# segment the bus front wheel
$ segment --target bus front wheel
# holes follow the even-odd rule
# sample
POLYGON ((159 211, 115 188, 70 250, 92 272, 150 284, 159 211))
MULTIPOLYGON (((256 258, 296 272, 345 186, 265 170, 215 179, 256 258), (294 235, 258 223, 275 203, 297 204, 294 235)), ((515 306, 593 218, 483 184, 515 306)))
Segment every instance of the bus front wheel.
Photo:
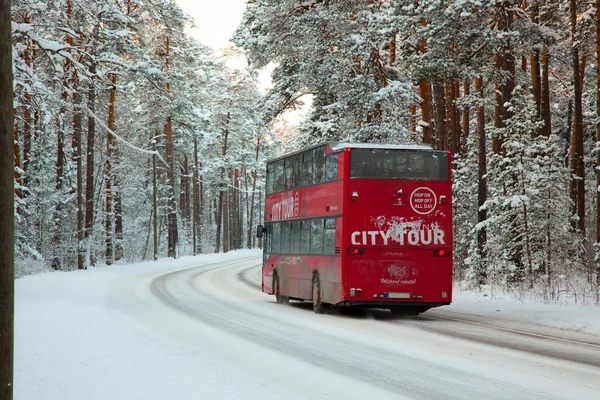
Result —
POLYGON ((313 311, 318 314, 323 314, 325 311, 325 307, 323 303, 322 304, 321 289, 319 275, 316 273, 313 277, 312 288, 312 295, 313 311))
POLYGON ((289 302, 289 297, 280 295, 280 288, 279 279, 277 274, 273 274, 273 291, 275 295, 276 301, 277 303, 282 304, 288 304, 289 302))

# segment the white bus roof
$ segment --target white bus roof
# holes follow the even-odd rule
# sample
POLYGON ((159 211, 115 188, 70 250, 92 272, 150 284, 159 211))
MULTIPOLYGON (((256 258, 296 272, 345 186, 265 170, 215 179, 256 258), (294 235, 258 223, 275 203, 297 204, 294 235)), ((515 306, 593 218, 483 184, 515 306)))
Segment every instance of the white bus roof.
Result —
POLYGON ((331 149, 335 152, 344 150, 348 148, 365 149, 378 149, 401 150, 432 150, 432 146, 425 144, 392 144, 370 143, 358 143, 340 142, 338 143, 331 143, 331 149))

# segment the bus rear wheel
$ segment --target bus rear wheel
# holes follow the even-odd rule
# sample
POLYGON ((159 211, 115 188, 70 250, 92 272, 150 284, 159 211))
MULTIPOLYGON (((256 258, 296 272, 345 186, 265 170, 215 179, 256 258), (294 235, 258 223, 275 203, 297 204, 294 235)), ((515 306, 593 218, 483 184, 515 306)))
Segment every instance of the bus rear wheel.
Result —
POLYGON ((280 295, 280 288, 279 279, 277 274, 273 274, 273 291, 275 295, 276 301, 279 304, 288 304, 289 302, 289 297, 280 295))
POLYGON ((322 303, 321 290, 319 275, 315 274, 313 277, 312 288, 312 297, 313 311, 318 314, 323 314, 325 311, 325 305, 322 303))

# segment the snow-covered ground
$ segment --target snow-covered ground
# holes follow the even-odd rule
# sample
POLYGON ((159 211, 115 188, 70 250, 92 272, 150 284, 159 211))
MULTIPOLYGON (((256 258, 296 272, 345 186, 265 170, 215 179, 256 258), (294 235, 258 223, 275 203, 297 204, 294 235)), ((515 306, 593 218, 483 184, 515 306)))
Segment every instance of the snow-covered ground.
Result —
POLYGON ((443 308, 443 311, 497 318, 509 321, 514 321, 536 325, 557 328, 569 331, 581 332, 600 336, 600 307, 571 304, 567 305, 555 304, 545 304, 520 301, 505 295, 502 299, 492 297, 489 292, 479 293, 464 291, 455 291, 453 295, 453 301, 451 305, 443 308))
MULTIPOLYGON (((301 305, 284 308, 273 303, 273 298, 257 292, 238 279, 241 273, 254 280, 260 279, 258 264, 261 258, 259 252, 245 250, 216 255, 208 255, 63 273, 55 272, 26 277, 16 281, 15 400, 152 399, 361 399, 372 396, 380 399, 435 398, 447 387, 447 398, 481 398, 485 386, 495 391, 484 398, 535 398, 544 393, 546 398, 598 399, 592 393, 600 393, 600 369, 595 365, 579 365, 482 345, 423 331, 419 322, 397 325, 393 322, 331 315, 317 316, 301 305), (398 379, 407 379, 412 385, 388 380, 389 363, 396 364, 398 379), (242 265, 234 270, 210 268, 224 262, 242 265), (183 274, 177 271, 205 264, 203 272, 183 274), (296 332, 299 338, 313 336, 303 347, 289 332, 296 332), (481 361, 490 362, 482 371, 481 361), (583 383, 571 381, 580 377, 583 383), (364 376, 370 370, 374 376, 364 376)), ((434 315, 478 315, 600 335, 600 308, 533 304, 493 299, 475 293, 455 293, 454 304, 435 311, 434 315)))
MULTIPOLYGON (((183 257, 179 259, 162 259, 156 263, 150 262, 90 269, 86 271, 55 272, 18 279, 15 283, 15 399, 48 400, 123 399, 237 399, 242 392, 230 397, 232 384, 230 376, 236 364, 222 359, 209 348, 191 349, 182 344, 165 342, 145 327, 134 323, 124 317, 115 285, 130 278, 156 273, 163 273, 197 265, 239 257, 245 253, 237 251, 222 255, 205 255, 198 257, 183 257)), ((241 381, 239 385, 253 391, 251 377, 247 382, 241 381)), ((239 379, 244 373, 234 375, 239 379)), ((246 252, 253 256, 257 252, 246 252)))

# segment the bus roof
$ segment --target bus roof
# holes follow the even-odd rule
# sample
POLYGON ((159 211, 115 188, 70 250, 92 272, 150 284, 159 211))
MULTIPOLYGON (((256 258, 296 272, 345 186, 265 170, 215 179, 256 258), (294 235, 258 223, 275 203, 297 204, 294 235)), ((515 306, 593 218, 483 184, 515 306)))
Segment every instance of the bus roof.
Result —
POLYGON ((371 143, 363 143, 355 142, 357 143, 345 142, 321 142, 321 143, 292 152, 267 161, 268 164, 284 159, 311 149, 317 148, 322 146, 329 145, 332 153, 337 153, 345 150, 346 149, 378 149, 401 150, 433 150, 432 145, 420 144, 393 144, 371 143))
POLYGON ((359 149, 378 149, 401 150, 432 150, 432 146, 424 144, 392 144, 370 143, 358 143, 340 142, 338 143, 331 143, 331 148, 333 152, 342 151, 349 148, 352 149, 354 148, 359 149))

